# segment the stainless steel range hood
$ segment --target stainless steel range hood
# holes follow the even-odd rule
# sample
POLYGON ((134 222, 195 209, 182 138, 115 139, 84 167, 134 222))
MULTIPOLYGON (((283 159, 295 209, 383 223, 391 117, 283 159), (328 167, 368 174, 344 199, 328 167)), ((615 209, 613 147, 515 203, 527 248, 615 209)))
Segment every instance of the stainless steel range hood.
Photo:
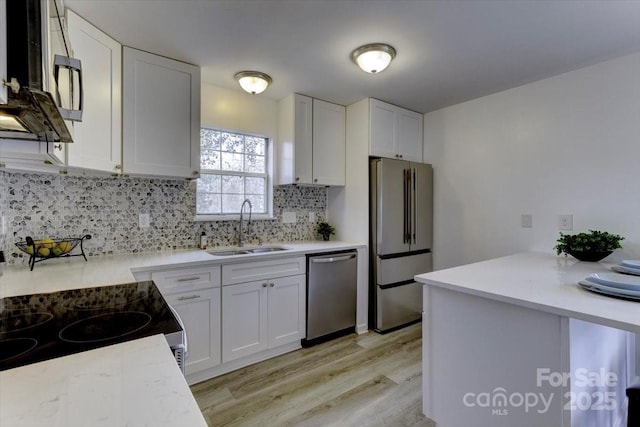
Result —
POLYGON ((7 23, 6 30, 7 72, 10 82, 2 82, 8 87, 7 104, 0 104, 0 138, 38 140, 50 142, 74 142, 65 120, 81 121, 82 95, 82 79, 80 61, 70 58, 70 50, 60 14, 63 10, 56 0, 6 0, 7 23), (58 79, 61 71, 70 73, 65 88, 71 95, 64 98, 73 100, 74 86, 73 72, 77 73, 80 98, 80 110, 60 108, 62 104, 58 79), (52 55, 50 51, 53 46, 62 45, 65 55, 52 55), (44 89, 48 87, 55 91, 56 99, 44 89), (58 35, 63 42, 55 44, 53 35, 58 35), (48 60, 54 59, 49 67, 48 60))

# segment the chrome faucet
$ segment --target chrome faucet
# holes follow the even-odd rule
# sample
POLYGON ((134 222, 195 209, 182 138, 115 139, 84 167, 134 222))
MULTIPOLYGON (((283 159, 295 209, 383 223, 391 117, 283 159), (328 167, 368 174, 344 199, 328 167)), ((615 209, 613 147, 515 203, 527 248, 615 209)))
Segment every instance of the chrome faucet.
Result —
POLYGON ((243 235, 243 215, 245 207, 248 203, 249 209, 249 218, 247 224, 247 230, 248 230, 251 223, 252 209, 252 205, 249 199, 245 199, 242 204, 241 206, 240 213, 239 230, 238 237, 238 245, 239 247, 243 247, 244 242, 243 235))

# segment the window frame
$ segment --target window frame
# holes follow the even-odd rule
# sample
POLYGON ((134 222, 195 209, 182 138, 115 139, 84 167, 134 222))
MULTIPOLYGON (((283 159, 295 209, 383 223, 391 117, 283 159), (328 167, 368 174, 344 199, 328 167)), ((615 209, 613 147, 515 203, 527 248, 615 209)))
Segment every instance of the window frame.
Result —
MULTIPOLYGON (((238 134, 245 136, 264 138, 266 142, 265 155, 265 172, 261 173, 241 171, 224 171, 216 169, 200 169, 200 176, 205 175, 227 175, 247 177, 265 177, 265 201, 266 213, 252 213, 252 220, 274 220, 273 209, 273 171, 274 155, 273 138, 260 134, 241 131, 224 129, 211 126, 200 125, 200 129, 206 129, 220 132, 224 132, 238 134), (210 171, 215 171, 215 173, 209 172, 210 171)), ((201 214, 197 212, 197 199, 198 195, 196 186, 196 206, 195 221, 235 221, 239 220, 240 212, 234 213, 208 214, 201 214)))

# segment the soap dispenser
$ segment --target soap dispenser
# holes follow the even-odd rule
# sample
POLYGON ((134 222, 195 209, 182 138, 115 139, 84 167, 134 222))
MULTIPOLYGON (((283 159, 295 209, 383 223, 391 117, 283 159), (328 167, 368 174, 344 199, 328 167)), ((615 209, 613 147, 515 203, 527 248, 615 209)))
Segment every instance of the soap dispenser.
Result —
POLYGON ((207 241, 208 239, 205 231, 202 231, 201 235, 200 236, 200 243, 199 245, 200 249, 206 249, 207 247, 207 241))

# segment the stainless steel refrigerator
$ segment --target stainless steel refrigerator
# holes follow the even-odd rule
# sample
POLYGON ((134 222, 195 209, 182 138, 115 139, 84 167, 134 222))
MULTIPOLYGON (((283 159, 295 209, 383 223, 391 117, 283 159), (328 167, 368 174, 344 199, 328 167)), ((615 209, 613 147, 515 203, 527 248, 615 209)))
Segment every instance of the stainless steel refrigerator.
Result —
POLYGON ((432 271, 433 173, 432 165, 391 159, 371 159, 370 164, 370 288, 369 319, 370 327, 379 332, 386 332, 420 320, 422 311, 422 286, 414 281, 413 277, 418 274, 432 271))

